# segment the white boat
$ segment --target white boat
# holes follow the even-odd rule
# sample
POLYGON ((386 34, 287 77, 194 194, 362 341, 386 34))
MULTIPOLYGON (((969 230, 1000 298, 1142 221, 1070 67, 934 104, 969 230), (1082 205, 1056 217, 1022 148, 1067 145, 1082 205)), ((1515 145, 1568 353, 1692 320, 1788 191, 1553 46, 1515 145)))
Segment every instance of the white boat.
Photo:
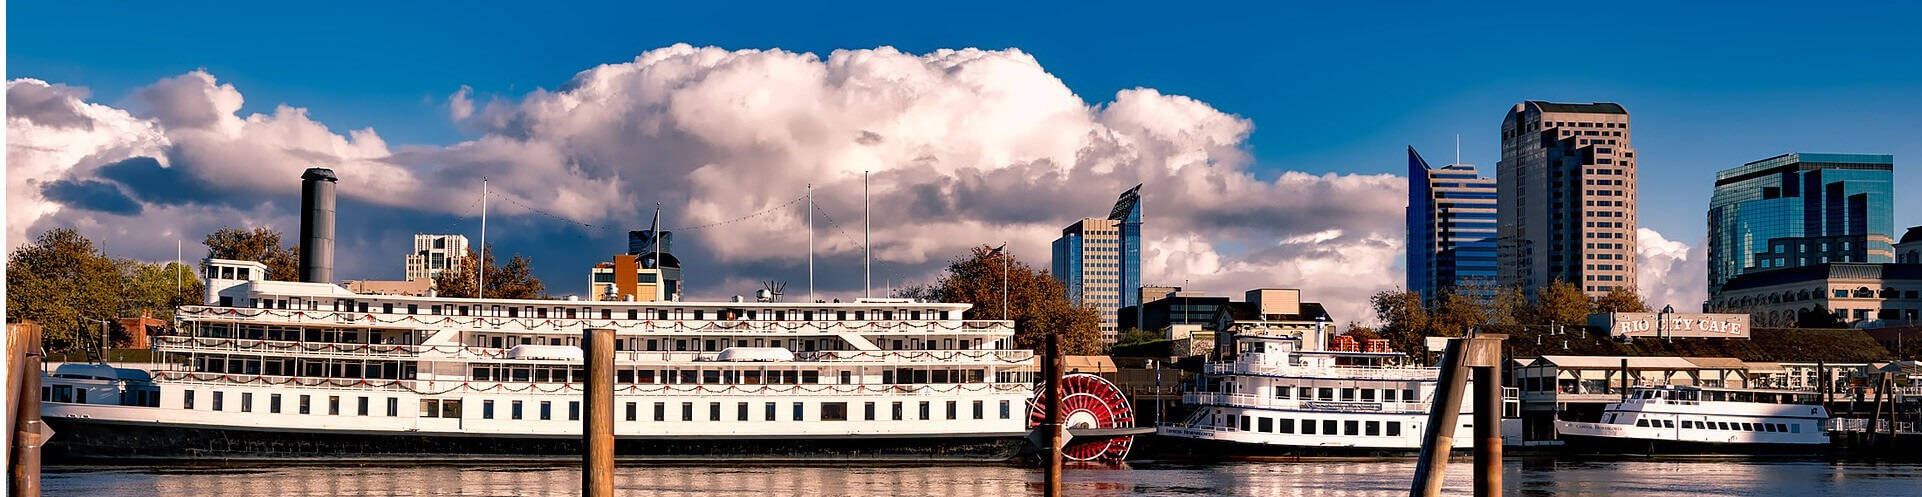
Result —
POLYGON ((600 302, 363 295, 333 284, 265 280, 266 267, 255 262, 212 259, 204 262, 207 289, 204 305, 178 307, 175 335, 153 337, 156 364, 140 367, 58 364, 43 381, 43 416, 58 434, 48 447, 51 457, 82 459, 244 460, 331 459, 523 460, 578 459, 583 375, 579 342, 585 328, 611 328, 617 333, 616 437, 621 458, 840 461, 850 459, 1005 460, 1025 448, 1037 362, 1033 352, 1015 347, 1011 322, 963 320, 966 304, 916 302, 908 299, 863 299, 847 303, 729 302, 600 302))
POLYGON ((1785 390, 1739 389, 1680 386, 1630 387, 1624 400, 1607 406, 1600 422, 1555 421, 1558 434, 1570 450, 1634 454, 1741 453, 1786 452, 1808 454, 1824 449, 1831 441, 1824 428, 1829 417, 1816 392, 1785 390))
MULTIPOLYGON (((1349 456, 1404 455, 1419 453, 1440 370, 1415 366, 1402 354, 1391 351, 1383 340, 1357 347, 1353 342, 1338 341, 1335 347, 1318 347, 1318 333, 1312 333, 1282 336, 1237 335, 1234 360, 1207 364, 1193 391, 1183 394, 1183 402, 1195 410, 1181 422, 1159 425, 1157 433, 1172 451, 1214 456, 1349 456)), ((1454 448, 1465 449, 1473 446, 1473 395, 1464 395, 1454 448)), ((1505 418, 1515 417, 1513 400, 1504 403, 1505 418)), ((1518 435, 1519 423, 1509 428, 1518 435)))

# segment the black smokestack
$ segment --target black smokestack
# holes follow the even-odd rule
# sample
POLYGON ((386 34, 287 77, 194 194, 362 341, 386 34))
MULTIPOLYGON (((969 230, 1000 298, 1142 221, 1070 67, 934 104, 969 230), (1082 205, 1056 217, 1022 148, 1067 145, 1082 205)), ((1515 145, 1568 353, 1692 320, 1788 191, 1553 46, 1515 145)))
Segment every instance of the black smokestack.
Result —
POLYGON ((302 176, 302 195, 299 252, 299 277, 302 282, 332 283, 336 204, 334 191, 337 178, 331 168, 308 168, 302 176))

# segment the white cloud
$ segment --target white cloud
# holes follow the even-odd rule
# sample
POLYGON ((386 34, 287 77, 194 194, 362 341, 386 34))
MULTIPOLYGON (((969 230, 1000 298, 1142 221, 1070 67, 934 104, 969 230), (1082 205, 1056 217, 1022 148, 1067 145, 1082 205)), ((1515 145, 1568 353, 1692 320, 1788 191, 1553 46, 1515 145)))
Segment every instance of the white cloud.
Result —
MULTIPOLYGON (((943 262, 974 244, 1008 242, 1030 262, 1046 268, 1049 241, 1074 218, 1104 216, 1118 192, 1144 182, 1145 279, 1231 295, 1251 287, 1300 287, 1333 309, 1339 321, 1363 320, 1366 295, 1398 284, 1403 180, 1394 176, 1254 172, 1245 143, 1255 123, 1187 97, 1141 88, 1118 91, 1108 103, 1088 103, 1021 50, 942 50, 917 56, 888 48, 836 51, 828 55, 675 45, 583 71, 562 87, 478 104, 467 86, 449 95, 448 114, 471 138, 448 146, 389 146, 372 128, 337 134, 296 106, 280 105, 270 114, 240 115, 241 91, 199 70, 139 90, 129 112, 71 99, 77 105, 117 116, 129 129, 84 140, 48 125, 9 130, 9 173, 17 156, 39 153, 13 145, 41 143, 53 151, 29 157, 27 180, 102 180, 86 166, 137 156, 155 157, 169 172, 207 188, 206 198, 170 207, 206 209, 209 216, 286 223, 301 169, 319 164, 337 169, 343 196, 389 209, 388 225, 430 216, 464 215, 482 176, 509 202, 493 203, 496 213, 526 216, 524 205, 593 225, 644 226, 655 201, 666 205, 671 227, 717 222, 782 205, 813 184, 817 202, 841 227, 820 223, 816 247, 828 261, 858 256, 863 171, 871 171, 876 278, 927 280, 943 262)), ((723 283, 781 277, 798 282, 806 254, 805 210, 794 205, 723 228, 682 232, 676 246, 691 263, 705 264, 713 296, 742 292, 723 283)), ((540 266, 565 294, 581 267, 620 248, 617 232, 589 234, 601 249, 554 241, 519 240, 555 255, 540 266)), ((78 224, 77 218, 57 215, 63 206, 36 204, 11 194, 36 190, 9 177, 9 234, 34 224, 78 224)), ((98 224, 138 225, 179 212, 149 209, 137 216, 87 213, 98 224)), ((132 196, 152 207, 158 194, 118 180, 132 196)), ((370 230, 343 218, 343 236, 370 230)), ((439 230, 442 226, 402 226, 406 230, 439 230)))
POLYGON ((1667 304, 1682 312, 1697 312, 1706 298, 1706 239, 1700 240, 1693 246, 1683 242, 1669 240, 1653 229, 1639 228, 1637 264, 1640 290, 1649 306, 1658 310, 1667 304))

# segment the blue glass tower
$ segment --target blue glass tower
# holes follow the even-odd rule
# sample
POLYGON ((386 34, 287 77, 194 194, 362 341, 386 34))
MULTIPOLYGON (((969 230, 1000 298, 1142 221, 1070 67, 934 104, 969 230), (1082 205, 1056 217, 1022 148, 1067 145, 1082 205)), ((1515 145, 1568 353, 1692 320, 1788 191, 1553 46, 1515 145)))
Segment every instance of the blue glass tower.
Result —
POLYGON ((1894 262, 1893 181, 1893 159, 1892 155, 1789 153, 1718 172, 1708 213, 1708 285, 1711 296, 1719 293, 1722 286, 1731 279, 1745 273, 1834 262, 1894 262))
POLYGON ((1136 306, 1140 305, 1141 269, 1141 210, 1139 194, 1142 185, 1138 185, 1122 193, 1113 207, 1108 219, 1118 222, 1120 226, 1120 253, 1122 269, 1120 276, 1121 307, 1136 306))
POLYGON ((1408 147, 1409 197, 1406 209, 1407 239, 1406 258, 1407 288, 1420 294, 1425 304, 1431 304, 1444 291, 1452 291, 1483 301, 1491 301, 1496 288, 1497 266, 1497 238, 1496 183, 1494 179, 1479 177, 1473 165, 1454 164, 1432 169, 1413 148, 1408 147))

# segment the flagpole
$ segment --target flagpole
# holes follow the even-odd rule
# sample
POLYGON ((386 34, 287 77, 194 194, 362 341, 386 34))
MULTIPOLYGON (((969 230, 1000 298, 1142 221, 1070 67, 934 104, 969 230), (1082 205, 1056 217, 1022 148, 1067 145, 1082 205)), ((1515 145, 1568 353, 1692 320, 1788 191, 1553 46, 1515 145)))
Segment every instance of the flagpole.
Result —
POLYGON ((869 196, 868 172, 864 171, 863 181, 864 205, 864 298, 871 297, 871 218, 869 196))
POLYGON ((486 235, 486 229, 488 186, 487 180, 483 178, 483 196, 481 204, 481 229, 480 236, 481 248, 476 263, 479 268, 478 272, 479 276, 476 282, 477 292, 477 298, 484 298, 486 255, 487 250, 486 235))
POLYGON ((810 303, 816 301, 815 294, 814 267, 814 213, 814 203, 812 199, 812 184, 808 183, 806 193, 807 198, 808 234, 808 300, 810 303))
POLYGON ((662 232, 660 227, 661 211, 661 204, 657 200, 656 212, 654 222, 654 238, 653 243, 655 255, 656 283, 655 301, 664 301, 667 288, 664 262, 662 258, 662 232))
POLYGON ((1002 286, 1003 300, 1001 313, 1004 320, 1009 319, 1008 308, 1009 282, 1009 256, 1006 242, 1004 242, 1001 252, 1001 256, 1004 268, 1002 286))

